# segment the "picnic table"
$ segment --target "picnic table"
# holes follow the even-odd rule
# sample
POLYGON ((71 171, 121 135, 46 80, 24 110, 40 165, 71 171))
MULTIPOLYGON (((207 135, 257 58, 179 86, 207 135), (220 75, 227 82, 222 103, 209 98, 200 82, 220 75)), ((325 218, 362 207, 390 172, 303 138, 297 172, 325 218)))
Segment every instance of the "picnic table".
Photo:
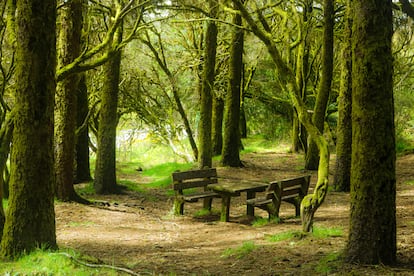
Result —
MULTIPOLYGON (((255 198, 256 192, 262 192, 266 190, 268 183, 256 182, 240 180, 235 181, 228 181, 230 182, 221 181, 220 183, 207 185, 207 188, 212 190, 217 193, 221 195, 222 199, 221 214, 220 220, 225 222, 229 222, 229 217, 231 197, 240 196, 242 192, 246 192, 246 196, 247 200, 250 199, 255 198)), ((254 207, 247 205, 247 216, 254 216, 254 207)))

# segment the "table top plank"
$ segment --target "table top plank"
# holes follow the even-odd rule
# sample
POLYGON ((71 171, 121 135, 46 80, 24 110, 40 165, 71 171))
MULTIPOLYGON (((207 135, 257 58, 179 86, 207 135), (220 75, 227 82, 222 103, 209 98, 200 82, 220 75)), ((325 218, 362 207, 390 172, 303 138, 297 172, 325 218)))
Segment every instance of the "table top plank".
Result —
POLYGON ((260 192, 265 191, 267 187, 270 184, 266 183, 259 182, 241 181, 233 182, 235 181, 228 182, 219 180, 221 181, 220 182, 216 184, 211 184, 207 186, 208 188, 217 192, 234 194, 238 194, 242 192, 249 192, 247 191, 260 192))

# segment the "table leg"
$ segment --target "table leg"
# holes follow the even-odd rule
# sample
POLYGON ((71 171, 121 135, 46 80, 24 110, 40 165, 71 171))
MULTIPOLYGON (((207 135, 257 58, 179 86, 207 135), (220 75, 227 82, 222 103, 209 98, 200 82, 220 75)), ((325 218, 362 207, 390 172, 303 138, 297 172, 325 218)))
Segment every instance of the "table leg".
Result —
MULTIPOLYGON (((247 204, 247 216, 251 216, 254 217, 254 207, 251 205, 247 204)), ((247 200, 254 198, 255 198, 256 192, 254 191, 247 191, 247 200)))
POLYGON ((231 197, 227 195, 222 195, 222 203, 221 216, 220 220, 224 222, 228 222, 229 220, 229 219, 230 201, 231 197))

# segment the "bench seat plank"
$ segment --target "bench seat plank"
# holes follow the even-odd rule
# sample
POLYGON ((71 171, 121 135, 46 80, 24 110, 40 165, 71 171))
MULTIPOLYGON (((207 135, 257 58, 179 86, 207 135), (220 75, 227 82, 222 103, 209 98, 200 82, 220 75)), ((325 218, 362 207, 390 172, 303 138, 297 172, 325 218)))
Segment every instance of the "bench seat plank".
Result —
POLYGON ((198 193, 186 195, 183 196, 183 199, 187 202, 196 202, 200 199, 210 198, 215 197, 219 197, 221 196, 217 193, 212 191, 207 191, 203 193, 198 193))

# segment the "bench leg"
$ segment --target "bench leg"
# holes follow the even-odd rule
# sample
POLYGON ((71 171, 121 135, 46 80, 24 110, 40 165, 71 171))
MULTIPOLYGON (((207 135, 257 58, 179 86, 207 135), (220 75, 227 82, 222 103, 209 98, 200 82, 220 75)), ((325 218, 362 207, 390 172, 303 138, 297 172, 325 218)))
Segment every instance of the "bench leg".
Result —
POLYGON ((184 201, 179 199, 175 199, 174 202, 174 211, 173 209, 174 215, 183 215, 184 213, 184 201))
MULTIPOLYGON (((254 217, 254 207, 253 205, 247 204, 247 211, 246 209, 247 216, 251 216, 254 217)), ((248 191, 247 194, 247 200, 255 198, 256 192, 252 191, 248 191)))
POLYGON ((203 209, 205 209, 209 211, 211 211, 212 205, 212 200, 214 199, 210 198, 205 198, 203 202, 203 209))
POLYGON ((222 198, 222 202, 221 215, 220 220, 223 222, 228 222, 229 220, 230 201, 231 198, 232 197, 223 195, 222 198))
POLYGON ((267 204, 266 206, 266 210, 268 213, 268 220, 271 221, 272 221, 278 218, 279 214, 278 209, 274 204, 267 204))

